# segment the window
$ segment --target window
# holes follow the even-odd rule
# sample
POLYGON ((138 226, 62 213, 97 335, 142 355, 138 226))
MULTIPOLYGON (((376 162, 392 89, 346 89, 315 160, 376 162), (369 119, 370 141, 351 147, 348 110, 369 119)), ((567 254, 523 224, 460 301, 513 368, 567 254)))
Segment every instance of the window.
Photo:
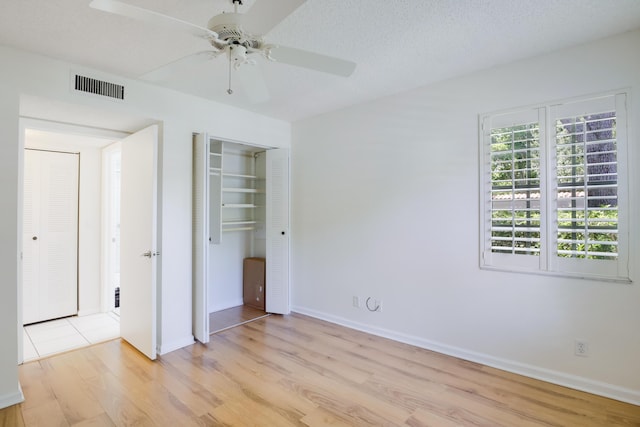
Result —
POLYGON ((481 168, 481 265, 486 268, 613 280, 628 281, 628 229, 626 169, 626 92, 584 100, 550 104, 522 110, 480 116, 481 168))

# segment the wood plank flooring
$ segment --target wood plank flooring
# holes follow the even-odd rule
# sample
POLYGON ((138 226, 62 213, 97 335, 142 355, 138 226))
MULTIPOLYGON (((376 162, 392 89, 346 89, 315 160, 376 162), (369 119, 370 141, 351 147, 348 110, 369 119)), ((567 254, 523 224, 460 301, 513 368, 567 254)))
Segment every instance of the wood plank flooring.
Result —
POLYGON ((211 334, 219 332, 269 315, 269 314, 262 310, 246 305, 239 306, 215 312, 209 313, 209 330, 211 334))
POLYGON ((213 335, 208 345, 196 344, 160 357, 156 362, 149 361, 123 341, 117 340, 25 364, 18 369, 26 399, 24 403, 0 411, 0 426, 355 426, 367 425, 390 426, 640 426, 640 407, 550 384, 366 334, 300 315, 271 316, 213 335))

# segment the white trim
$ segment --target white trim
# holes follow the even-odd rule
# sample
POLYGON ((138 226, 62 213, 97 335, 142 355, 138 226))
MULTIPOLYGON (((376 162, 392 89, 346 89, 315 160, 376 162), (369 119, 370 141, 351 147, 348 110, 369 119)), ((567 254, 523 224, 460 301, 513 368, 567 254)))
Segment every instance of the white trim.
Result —
POLYGON ((500 358, 486 354, 472 351, 429 340, 423 338, 365 324, 330 314, 300 306, 294 306, 291 311, 357 330, 411 345, 506 371, 555 384, 640 406, 640 390, 634 390, 558 371, 552 370, 507 359, 500 358))
POLYGON ((101 156, 102 171, 101 172, 101 197, 102 201, 101 218, 101 247, 102 251, 101 258, 101 269, 102 267, 100 292, 101 296, 101 312, 109 312, 115 308, 115 296, 110 286, 111 280, 111 231, 110 227, 113 214, 113 207, 111 197, 111 192, 113 172, 111 164, 112 157, 121 153, 121 141, 116 141, 102 149, 101 156))
POLYGON ((174 340, 169 343, 158 345, 157 352, 160 356, 182 348, 192 345, 196 342, 192 334, 188 336, 178 340, 174 340))
POLYGON ((530 274, 542 276, 579 279, 588 280, 594 280, 602 282, 607 282, 625 284, 631 284, 635 282, 627 277, 610 277, 606 276, 590 275, 579 273, 537 270, 529 269, 519 269, 513 266, 480 265, 480 269, 484 270, 522 274, 530 274))
POLYGON ((20 119, 25 128, 44 131, 74 135, 86 136, 94 138, 101 138, 110 141, 122 139, 132 133, 110 129, 89 126, 50 120, 35 118, 21 115, 20 119))
POLYGON ((103 313, 98 307, 91 309, 86 309, 78 310, 77 315, 79 317, 96 314, 103 313))
POLYGON ((0 396, 0 409, 1 409, 24 402, 25 398, 21 388, 20 382, 17 385, 17 391, 13 393, 10 393, 0 396))

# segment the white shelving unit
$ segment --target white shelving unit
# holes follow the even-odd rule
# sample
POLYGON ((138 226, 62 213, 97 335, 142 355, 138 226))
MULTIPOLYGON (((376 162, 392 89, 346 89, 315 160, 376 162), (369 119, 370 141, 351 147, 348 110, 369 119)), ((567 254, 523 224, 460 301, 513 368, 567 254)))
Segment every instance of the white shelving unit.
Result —
POLYGON ((222 200, 221 204, 222 212, 221 226, 222 232, 238 232, 253 231, 264 225, 264 199, 265 190, 264 167, 260 165, 265 161, 255 150, 243 150, 233 146, 222 150, 227 161, 222 171, 222 200))

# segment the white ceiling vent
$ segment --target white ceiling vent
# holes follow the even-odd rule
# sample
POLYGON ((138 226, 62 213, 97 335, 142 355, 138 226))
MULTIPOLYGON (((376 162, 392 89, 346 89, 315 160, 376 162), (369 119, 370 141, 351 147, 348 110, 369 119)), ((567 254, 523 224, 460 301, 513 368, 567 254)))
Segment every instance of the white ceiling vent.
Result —
POLYGON ((112 98, 122 100, 124 100, 124 86, 122 85, 75 74, 74 83, 74 90, 78 91, 112 98))

